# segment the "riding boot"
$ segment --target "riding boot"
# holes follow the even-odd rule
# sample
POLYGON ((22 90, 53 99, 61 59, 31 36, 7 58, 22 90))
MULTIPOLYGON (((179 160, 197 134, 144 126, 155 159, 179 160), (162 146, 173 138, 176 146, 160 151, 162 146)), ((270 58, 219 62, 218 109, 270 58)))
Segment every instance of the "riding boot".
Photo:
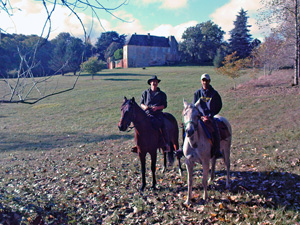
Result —
POLYGON ((223 156, 220 150, 220 135, 216 120, 214 118, 212 119, 214 128, 213 136, 214 140, 212 150, 212 156, 215 156, 217 160, 217 158, 222 158, 223 156))

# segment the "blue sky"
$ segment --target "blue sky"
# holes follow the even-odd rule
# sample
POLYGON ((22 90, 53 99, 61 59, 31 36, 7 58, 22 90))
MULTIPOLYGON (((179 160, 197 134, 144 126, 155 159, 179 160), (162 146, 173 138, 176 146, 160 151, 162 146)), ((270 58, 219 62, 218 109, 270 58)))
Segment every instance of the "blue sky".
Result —
MULTIPOLYGON (((257 10, 261 7, 260 0, 128 0, 125 5, 113 11, 114 15, 128 22, 117 19, 106 12, 102 10, 96 11, 102 23, 102 27, 97 19, 87 10, 83 11, 78 11, 80 17, 87 28, 88 33, 92 29, 91 36, 94 40, 100 36, 101 32, 108 31, 115 31, 121 34, 130 34, 134 33, 141 34, 145 34, 150 33, 151 35, 164 36, 174 35, 179 42, 182 34, 188 27, 211 20, 226 32, 225 39, 229 38, 229 32, 233 27, 233 22, 241 8, 247 11, 249 16, 248 23, 251 25, 250 32, 254 38, 258 38, 263 39, 262 31, 258 28, 257 21, 257 10)), ((32 0, 10 0, 12 7, 23 9, 12 11, 13 15, 9 16, 0 10, 0 28, 6 32, 10 33, 35 34, 40 35, 45 22, 46 16, 45 11, 40 1, 32 0)), ((61 32, 70 32, 73 36, 81 37, 83 32, 79 22, 74 16, 70 16, 68 9, 57 5, 52 21, 51 34, 50 38, 54 38, 61 32)), ((114 7, 123 2, 122 0, 99 0, 105 7, 114 7)))

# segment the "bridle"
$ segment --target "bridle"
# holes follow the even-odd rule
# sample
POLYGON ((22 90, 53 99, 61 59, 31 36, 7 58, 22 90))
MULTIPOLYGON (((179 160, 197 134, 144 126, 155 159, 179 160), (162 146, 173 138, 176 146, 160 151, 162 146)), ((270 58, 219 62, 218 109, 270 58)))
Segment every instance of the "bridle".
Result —
MULTIPOLYGON (((184 122, 184 118, 182 118, 183 123, 185 130, 188 124, 192 124, 195 130, 197 130, 198 126, 198 119, 195 123, 193 120, 190 120, 186 122, 184 122)), ((197 118, 200 119, 201 117, 201 116, 200 112, 198 108, 189 106, 189 107, 186 108, 185 113, 187 109, 190 108, 195 108, 197 110, 198 114, 197 118)))
POLYGON ((128 132, 132 130, 135 127, 133 126, 131 127, 129 126, 131 122, 135 120, 136 116, 136 114, 134 110, 133 111, 133 107, 130 107, 135 103, 130 102, 130 100, 128 100, 128 102, 122 106, 121 105, 121 110, 123 113, 124 116, 126 112, 130 114, 129 116, 129 120, 127 121, 130 121, 126 124, 127 128, 129 128, 128 132), (124 108, 127 107, 126 111, 124 113, 124 108))

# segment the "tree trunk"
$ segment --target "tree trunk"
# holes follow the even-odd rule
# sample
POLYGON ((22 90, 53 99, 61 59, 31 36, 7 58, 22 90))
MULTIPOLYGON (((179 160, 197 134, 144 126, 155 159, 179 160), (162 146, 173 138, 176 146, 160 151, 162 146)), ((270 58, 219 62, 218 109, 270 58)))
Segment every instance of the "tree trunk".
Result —
POLYGON ((293 85, 298 85, 299 73, 300 70, 299 69, 300 64, 299 59, 299 52, 300 54, 299 47, 299 41, 300 33, 298 17, 298 0, 295 0, 295 34, 296 38, 295 49, 295 59, 294 74, 294 78, 293 85))

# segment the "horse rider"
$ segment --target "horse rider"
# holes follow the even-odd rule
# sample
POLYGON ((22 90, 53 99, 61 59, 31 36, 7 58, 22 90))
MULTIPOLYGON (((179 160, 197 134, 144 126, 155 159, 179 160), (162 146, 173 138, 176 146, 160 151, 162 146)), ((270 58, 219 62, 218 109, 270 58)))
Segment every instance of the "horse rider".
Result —
MULTIPOLYGON (((162 111, 167 107, 167 96, 163 91, 162 92, 158 86, 158 84, 161 80, 156 77, 158 76, 152 76, 147 82, 150 86, 150 88, 146 89, 142 94, 140 102, 141 107, 147 114, 151 119, 151 121, 153 128, 160 131, 162 135, 164 144, 165 147, 164 152, 170 152, 169 139, 169 135, 166 127, 164 123, 164 116, 162 111)), ((133 152, 137 152, 137 147, 133 147, 131 151, 133 152)))
POLYGON ((218 128, 216 119, 214 119, 214 116, 219 113, 222 107, 222 100, 218 92, 210 85, 211 80, 210 75, 206 73, 201 76, 201 81, 202 87, 195 92, 193 101, 194 105, 200 98, 200 108, 201 118, 204 123, 208 122, 212 122, 213 126, 213 130, 212 135, 214 140, 213 142, 212 155, 215 155, 217 159, 218 158, 222 157, 222 153, 220 151, 220 133, 218 128))

